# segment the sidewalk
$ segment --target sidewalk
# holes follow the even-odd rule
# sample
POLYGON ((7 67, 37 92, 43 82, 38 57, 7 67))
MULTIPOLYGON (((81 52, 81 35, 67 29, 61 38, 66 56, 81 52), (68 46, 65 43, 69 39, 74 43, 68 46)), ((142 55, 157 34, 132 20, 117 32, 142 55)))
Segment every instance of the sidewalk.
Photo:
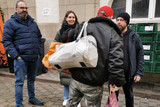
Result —
MULTIPOLYGON (((48 71, 48 73, 37 76, 35 90, 36 88, 36 96, 40 99, 44 101, 45 101, 45 107, 62 107, 63 97, 63 88, 59 83, 59 73, 55 71, 48 71)), ((9 73, 7 68, 3 69, 0 68, 0 79, 1 83, 0 88, 0 107, 14 107, 15 103, 14 94, 14 84, 15 78, 14 74, 10 73, 9 73)), ((147 85, 139 84, 141 85, 136 85, 134 89, 135 99, 135 107, 160 107, 160 92, 159 90, 155 91, 148 90, 152 87, 144 86, 147 85)), ((101 107, 104 107, 107 99, 108 93, 107 84, 105 84, 104 87, 104 93, 101 107)), ((29 105, 27 102, 27 94, 26 83, 25 81, 24 90, 24 101, 25 107, 37 107, 35 106, 29 105)), ((122 92, 122 90, 120 90, 119 103, 120 107, 125 107, 124 95, 122 92)), ((85 105, 83 101, 82 103, 83 107, 85 107, 85 105)), ((158 89, 160 89, 160 87, 155 88, 158 89)))
MULTIPOLYGON (((145 98, 149 98, 156 99, 160 100, 160 84, 155 84, 155 85, 147 83, 143 83, 139 82, 141 83, 136 83, 134 89, 134 95, 137 96, 145 98)), ((38 81, 48 83, 60 83, 59 74, 59 72, 55 71, 48 71, 47 73, 43 74, 40 75, 36 77, 36 81, 38 81)), ((9 73, 9 72, 8 68, 1 69, 0 67, 0 69, 4 72, 0 72, 0 75, 3 75, 9 77, 14 77, 14 74, 13 73, 9 73)), ((108 91, 107 82, 104 86, 104 90, 107 91, 108 91)), ((120 93, 123 93, 122 90, 123 89, 120 89, 120 93)))

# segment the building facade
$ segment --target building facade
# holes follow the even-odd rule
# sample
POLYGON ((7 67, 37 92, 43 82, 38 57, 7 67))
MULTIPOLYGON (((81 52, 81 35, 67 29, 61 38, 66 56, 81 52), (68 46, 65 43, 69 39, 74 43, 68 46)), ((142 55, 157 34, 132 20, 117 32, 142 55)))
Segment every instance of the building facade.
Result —
MULTIPOLYGON (((160 83, 160 62, 155 59, 160 59, 159 45, 160 31, 160 0, 24 0, 27 2, 29 9, 29 13, 35 20, 38 24, 40 28, 41 32, 43 36, 46 40, 44 44, 44 53, 46 54, 48 51, 49 47, 55 36, 57 31, 60 29, 65 13, 69 10, 73 10, 77 15, 79 22, 86 21, 87 21, 91 18, 96 16, 98 9, 102 6, 106 5, 112 7, 114 11, 114 16, 116 19, 116 17, 120 12, 124 12, 124 11, 129 13, 131 17, 131 19, 130 23, 134 25, 130 27, 140 34, 144 40, 145 56, 145 65, 146 63, 145 72, 146 72, 143 80, 142 81, 154 82, 155 83, 160 83), (150 41, 146 40, 148 39, 152 41, 150 41), (147 78, 149 77, 150 79, 147 78)), ((10 18, 13 13, 14 15, 15 9, 15 4, 17 0, 0 0, 0 7, 3 12, 4 22, 10 18)))

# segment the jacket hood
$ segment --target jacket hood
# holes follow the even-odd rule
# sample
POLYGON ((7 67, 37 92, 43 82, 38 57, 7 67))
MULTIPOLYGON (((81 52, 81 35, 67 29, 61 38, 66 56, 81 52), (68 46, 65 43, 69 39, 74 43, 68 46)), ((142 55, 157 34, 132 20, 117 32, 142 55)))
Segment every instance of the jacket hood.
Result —
POLYGON ((113 27, 118 34, 119 34, 120 36, 121 32, 115 23, 111 20, 107 18, 100 17, 96 17, 91 19, 90 18, 89 23, 100 22, 104 22, 108 24, 109 24, 109 26, 113 27))

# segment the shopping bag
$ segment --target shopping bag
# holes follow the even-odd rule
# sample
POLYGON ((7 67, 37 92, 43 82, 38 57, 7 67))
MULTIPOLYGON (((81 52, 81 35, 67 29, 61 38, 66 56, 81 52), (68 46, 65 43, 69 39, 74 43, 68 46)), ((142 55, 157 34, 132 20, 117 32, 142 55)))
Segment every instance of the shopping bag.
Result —
MULTIPOLYGON (((51 42, 51 44, 49 48, 48 53, 43 57, 42 62, 45 67, 49 69, 55 70, 55 68, 50 65, 48 61, 48 59, 55 51, 56 45, 65 44, 67 43, 53 42, 51 42)), ((67 70, 69 69, 65 69, 61 71, 61 72, 71 75, 71 73, 67 70)))
POLYGON ((42 62, 43 64, 46 68, 55 70, 54 67, 53 67, 49 64, 48 59, 55 51, 56 45, 64 44, 66 43, 55 42, 51 42, 51 44, 49 48, 48 53, 43 57, 42 62))
POLYGON ((111 92, 113 93, 109 92, 111 93, 108 97, 107 102, 105 107, 119 107, 118 103, 115 92, 111 92))
POLYGON ((55 53, 50 56, 48 60, 50 64, 51 65, 57 70, 62 70, 68 68, 81 68, 96 67, 98 59, 97 45, 96 40, 92 35, 87 35, 87 31, 86 30, 88 24, 86 21, 83 25, 82 29, 81 29, 80 33, 75 41, 67 43, 67 44, 56 45, 56 48, 55 53), (83 37, 81 37, 82 35, 82 31, 83 33, 83 37))

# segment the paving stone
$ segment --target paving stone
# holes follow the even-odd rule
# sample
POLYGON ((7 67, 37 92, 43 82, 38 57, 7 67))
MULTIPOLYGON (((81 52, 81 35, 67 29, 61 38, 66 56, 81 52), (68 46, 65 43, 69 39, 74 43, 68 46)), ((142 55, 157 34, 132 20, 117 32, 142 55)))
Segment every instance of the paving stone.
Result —
MULTIPOLYGON (((35 90, 36 98, 40 100, 44 101, 45 105, 42 107, 62 107, 63 97, 63 86, 58 82, 59 80, 59 73, 51 72, 47 73, 49 74, 44 74, 36 77, 38 78, 42 78, 47 80, 49 77, 49 81, 36 81, 35 84, 35 90), (53 81, 58 81, 56 82, 53 81), (53 75, 54 73, 54 77, 53 75)), ((1 81, 0 90, 0 107, 15 107, 14 88, 15 80, 14 76, 13 78, 9 77, 6 77, 2 75, 0 75, 0 83, 1 81)), ((149 98, 140 98, 142 97, 135 96, 134 99, 134 103, 135 107, 160 107, 160 100, 153 99, 149 98)), ((23 89, 23 103, 25 107, 39 107, 41 106, 37 106, 29 104, 28 103, 28 95, 26 81, 25 79, 25 83, 23 89)), ((123 93, 120 93, 118 102, 120 107, 125 107, 125 97, 123 93)), ((104 90, 103 95, 101 107, 105 107, 106 102, 108 97, 108 91, 104 90)), ((82 105, 82 107, 86 107, 83 99, 81 103, 82 105)), ((147 94, 151 94, 152 97, 152 95, 151 91, 148 91, 148 92, 144 89, 146 93, 147 94)), ((159 93, 156 94, 159 95, 159 93)), ((138 90, 137 88, 136 91, 138 90)))

